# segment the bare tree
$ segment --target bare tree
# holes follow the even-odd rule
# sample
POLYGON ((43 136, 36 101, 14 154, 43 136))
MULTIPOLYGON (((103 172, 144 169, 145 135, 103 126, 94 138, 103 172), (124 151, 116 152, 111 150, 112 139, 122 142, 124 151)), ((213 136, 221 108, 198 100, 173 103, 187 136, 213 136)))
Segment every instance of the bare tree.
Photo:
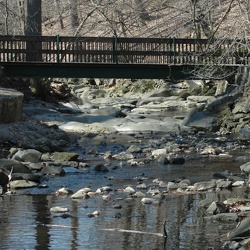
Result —
POLYGON ((79 25, 78 10, 78 1, 76 0, 69 0, 70 15, 71 23, 72 34, 74 34, 79 25))
POLYGON ((27 3, 27 15, 26 32, 25 30, 26 35, 41 35, 42 33, 42 27, 41 6, 41 0, 28 0, 27 3))

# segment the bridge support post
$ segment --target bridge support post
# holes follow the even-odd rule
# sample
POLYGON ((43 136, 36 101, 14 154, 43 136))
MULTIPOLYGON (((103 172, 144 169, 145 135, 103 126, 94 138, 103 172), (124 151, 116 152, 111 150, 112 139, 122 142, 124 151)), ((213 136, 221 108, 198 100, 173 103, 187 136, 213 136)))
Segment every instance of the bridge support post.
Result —
POLYGON ((113 52, 114 50, 113 62, 117 64, 118 64, 118 38, 116 34, 114 37, 113 52))

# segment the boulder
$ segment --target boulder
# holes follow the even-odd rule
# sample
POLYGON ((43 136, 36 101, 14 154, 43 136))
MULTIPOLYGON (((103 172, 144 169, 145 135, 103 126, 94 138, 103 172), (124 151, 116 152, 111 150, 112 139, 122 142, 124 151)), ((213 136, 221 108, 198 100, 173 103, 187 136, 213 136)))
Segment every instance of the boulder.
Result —
POLYGON ((194 128, 201 130, 212 131, 217 131, 219 127, 218 124, 217 118, 211 113, 206 111, 200 111, 196 109, 192 109, 194 110, 191 110, 182 122, 182 125, 194 128))
POLYGON ((23 149, 19 150, 13 155, 12 159, 14 160, 27 162, 36 163, 40 161, 42 154, 42 153, 34 149, 30 149, 22 150, 23 149))
POLYGON ((20 162, 13 160, 3 158, 1 159, 0 160, 0 167, 3 169, 8 169, 6 170, 11 171, 13 167, 13 173, 31 173, 31 170, 26 166, 20 162))

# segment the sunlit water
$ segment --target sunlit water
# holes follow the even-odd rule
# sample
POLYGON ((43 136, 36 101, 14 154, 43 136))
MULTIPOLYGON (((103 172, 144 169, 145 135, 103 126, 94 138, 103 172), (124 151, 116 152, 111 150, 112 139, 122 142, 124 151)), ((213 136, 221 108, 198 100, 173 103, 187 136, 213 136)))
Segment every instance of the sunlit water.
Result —
POLYGON ((47 177, 43 182, 49 185, 47 189, 36 188, 18 191, 16 195, 0 197, 0 209, 1 213, 0 222, 0 249, 87 249, 99 250, 121 249, 125 250, 140 249, 205 249, 212 247, 219 250, 227 233, 235 227, 236 223, 216 222, 206 218, 206 214, 199 207, 199 201, 206 198, 213 200, 224 200, 228 197, 249 196, 240 189, 216 193, 207 192, 191 195, 168 195, 160 206, 143 205, 140 198, 126 201, 127 195, 116 190, 129 185, 133 186, 137 185, 136 177, 141 176, 150 178, 145 182, 152 183, 152 178, 159 178, 167 181, 183 176, 187 177, 193 182, 201 180, 209 180, 212 174, 218 170, 223 171, 228 169, 233 172, 239 172, 239 163, 224 161, 220 162, 204 160, 188 161, 183 166, 159 165, 151 165, 140 167, 120 167, 105 174, 98 174, 91 170, 84 170, 77 174, 68 174, 64 177, 47 177), (105 185, 110 185, 114 190, 111 194, 112 199, 104 202, 99 194, 86 200, 77 201, 67 197, 58 197, 54 195, 55 191, 63 185, 69 187, 74 191, 87 186, 94 190, 105 185), (167 221, 166 229, 168 234, 168 239, 154 235, 104 230, 118 228, 153 233, 163 233, 163 220, 167 221), (61 206, 69 209, 68 217, 64 218, 58 215, 51 214, 49 210, 54 206, 61 206), (89 218, 86 214, 100 210, 100 216, 89 218), (123 207, 119 209, 113 208, 113 204, 119 204, 123 207), (115 218, 119 211, 121 218, 115 218))

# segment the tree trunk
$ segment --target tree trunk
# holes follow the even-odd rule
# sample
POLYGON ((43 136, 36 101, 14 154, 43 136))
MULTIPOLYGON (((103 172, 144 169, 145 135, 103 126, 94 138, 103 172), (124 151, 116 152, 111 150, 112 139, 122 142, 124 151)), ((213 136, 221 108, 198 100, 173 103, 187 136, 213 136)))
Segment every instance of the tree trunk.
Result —
POLYGON ((28 35, 41 35, 42 33, 42 27, 41 22, 42 24, 41 9, 41 0, 27 0, 27 21, 25 34, 28 35))
POLYGON ((21 32, 20 32, 23 36, 25 33, 25 1, 23 0, 17 0, 18 11, 20 19, 20 28, 21 32))
POLYGON ((60 9, 60 7, 59 0, 54 0, 56 8, 58 15, 60 26, 62 31, 64 28, 64 27, 62 15, 60 9))
POLYGON ((69 0, 70 8, 70 14, 71 22, 72 34, 74 34, 79 25, 78 10, 77 12, 78 8, 78 3, 77 5, 78 1, 76 0, 69 0))

